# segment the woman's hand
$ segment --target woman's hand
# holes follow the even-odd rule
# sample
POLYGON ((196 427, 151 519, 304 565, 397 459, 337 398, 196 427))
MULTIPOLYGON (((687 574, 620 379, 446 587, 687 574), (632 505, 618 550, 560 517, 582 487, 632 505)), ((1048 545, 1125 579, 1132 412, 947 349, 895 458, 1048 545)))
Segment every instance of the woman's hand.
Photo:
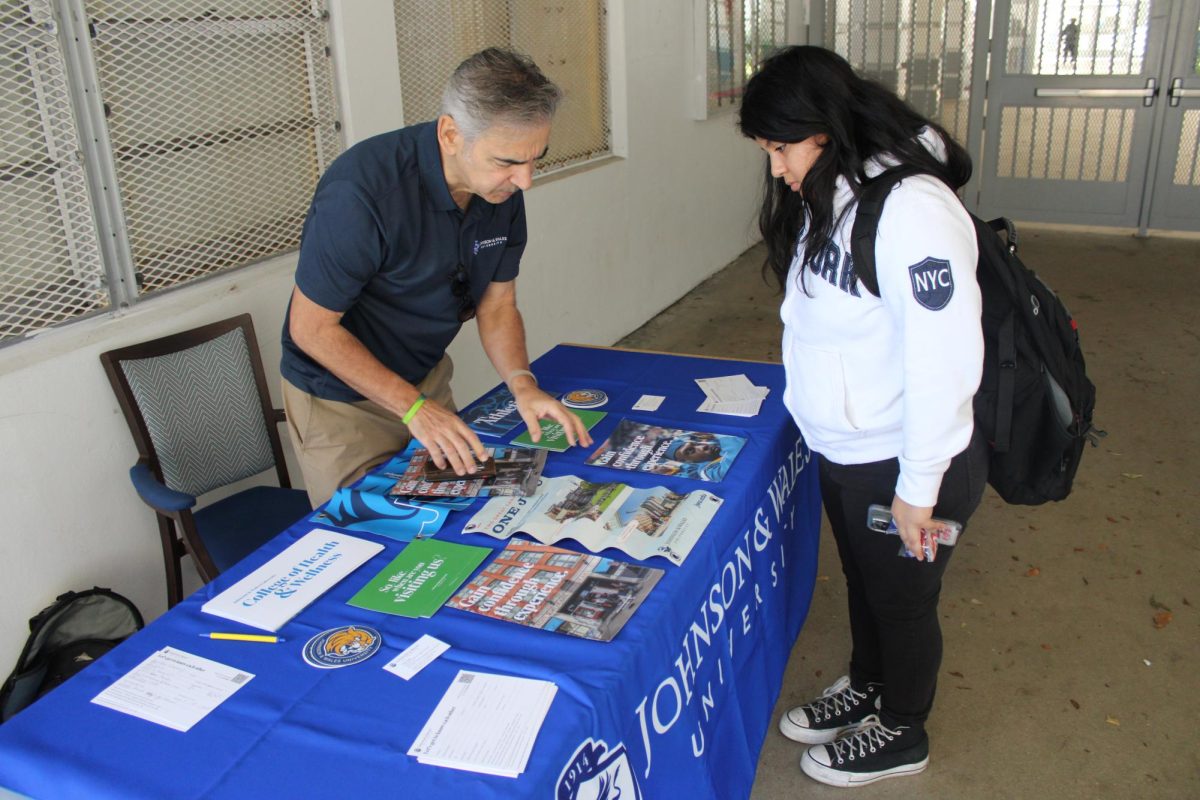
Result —
POLYGON ((931 523, 933 507, 923 507, 911 505, 896 495, 893 500, 891 507, 892 516, 901 538, 907 550, 915 555, 918 561, 925 560, 924 549, 921 545, 921 530, 926 529, 933 533, 931 523))

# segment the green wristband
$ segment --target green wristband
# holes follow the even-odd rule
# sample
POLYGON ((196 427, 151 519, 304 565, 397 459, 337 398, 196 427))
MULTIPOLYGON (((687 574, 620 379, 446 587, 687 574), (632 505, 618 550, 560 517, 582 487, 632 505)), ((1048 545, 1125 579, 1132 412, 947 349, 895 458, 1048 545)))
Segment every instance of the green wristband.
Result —
POLYGON ((426 401, 426 397, 422 392, 403 416, 402 421, 405 425, 409 424, 426 401))

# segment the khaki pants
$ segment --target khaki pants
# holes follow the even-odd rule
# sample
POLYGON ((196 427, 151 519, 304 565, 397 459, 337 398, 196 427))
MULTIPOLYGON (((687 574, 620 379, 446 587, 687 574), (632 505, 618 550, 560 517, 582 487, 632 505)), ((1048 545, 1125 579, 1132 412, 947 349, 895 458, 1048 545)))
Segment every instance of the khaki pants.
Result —
MULTIPOLYGON (((407 446, 413 436, 397 416, 375 403, 367 400, 351 403, 320 399, 301 390, 284 379, 282 385, 288 430, 303 476, 306 490, 314 508, 328 501, 336 490, 357 480, 373 467, 386 461, 407 446)), ((455 410, 450 384, 454 365, 447 354, 417 387, 429 399, 451 410, 455 410)))

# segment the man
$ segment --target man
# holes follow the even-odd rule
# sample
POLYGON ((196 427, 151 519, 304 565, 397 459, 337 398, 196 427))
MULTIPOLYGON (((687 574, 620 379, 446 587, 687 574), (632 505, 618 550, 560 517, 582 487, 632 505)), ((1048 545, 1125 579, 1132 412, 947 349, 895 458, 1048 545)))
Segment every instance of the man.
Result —
POLYGON ((414 435, 428 449, 435 464, 466 476, 487 454, 480 440, 456 414, 450 386, 453 367, 445 351, 464 322, 475 317, 486 354, 511 391, 535 441, 540 438, 539 418, 551 418, 562 424, 570 444, 592 442, 580 420, 539 388, 529 365, 523 322, 515 301, 515 279, 527 238, 522 191, 530 187, 535 164, 547 151, 551 121, 562 92, 525 56, 494 48, 475 54, 458 66, 445 87, 439 119, 364 140, 339 156, 320 180, 304 225, 294 288, 283 328, 283 392, 289 430, 314 507, 402 449, 414 435))
POLYGON ((1062 47, 1062 61, 1070 61, 1073 67, 1077 64, 1080 29, 1076 18, 1072 18, 1070 22, 1061 31, 1060 36, 1062 47))

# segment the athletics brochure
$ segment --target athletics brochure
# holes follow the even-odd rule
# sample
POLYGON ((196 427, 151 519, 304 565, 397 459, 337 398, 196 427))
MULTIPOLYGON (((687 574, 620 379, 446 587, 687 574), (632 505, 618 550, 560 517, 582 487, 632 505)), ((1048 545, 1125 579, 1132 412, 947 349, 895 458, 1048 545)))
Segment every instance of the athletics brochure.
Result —
POLYGON ((745 437, 722 433, 699 432, 634 421, 626 418, 619 421, 613 433, 584 462, 589 465, 609 467, 622 470, 669 475, 709 482, 720 482, 747 441, 745 437))
POLYGON ((620 483, 595 483, 573 476, 543 478, 537 493, 529 497, 493 498, 464 526, 463 533, 483 533, 499 538, 509 538, 518 531, 526 533, 546 545, 571 537, 595 553, 610 547, 619 549, 640 561, 658 555, 681 565, 722 504, 722 499, 708 492, 699 490, 684 494, 662 487, 636 488, 620 483))
POLYGON ((473 431, 480 435, 502 437, 522 422, 515 400, 507 386, 501 385, 462 412, 460 416, 473 431))
POLYGON ((511 542, 488 566, 467 584, 448 602, 447 606, 499 620, 592 640, 611 641, 637 610, 663 574, 662 570, 521 540, 511 542))

